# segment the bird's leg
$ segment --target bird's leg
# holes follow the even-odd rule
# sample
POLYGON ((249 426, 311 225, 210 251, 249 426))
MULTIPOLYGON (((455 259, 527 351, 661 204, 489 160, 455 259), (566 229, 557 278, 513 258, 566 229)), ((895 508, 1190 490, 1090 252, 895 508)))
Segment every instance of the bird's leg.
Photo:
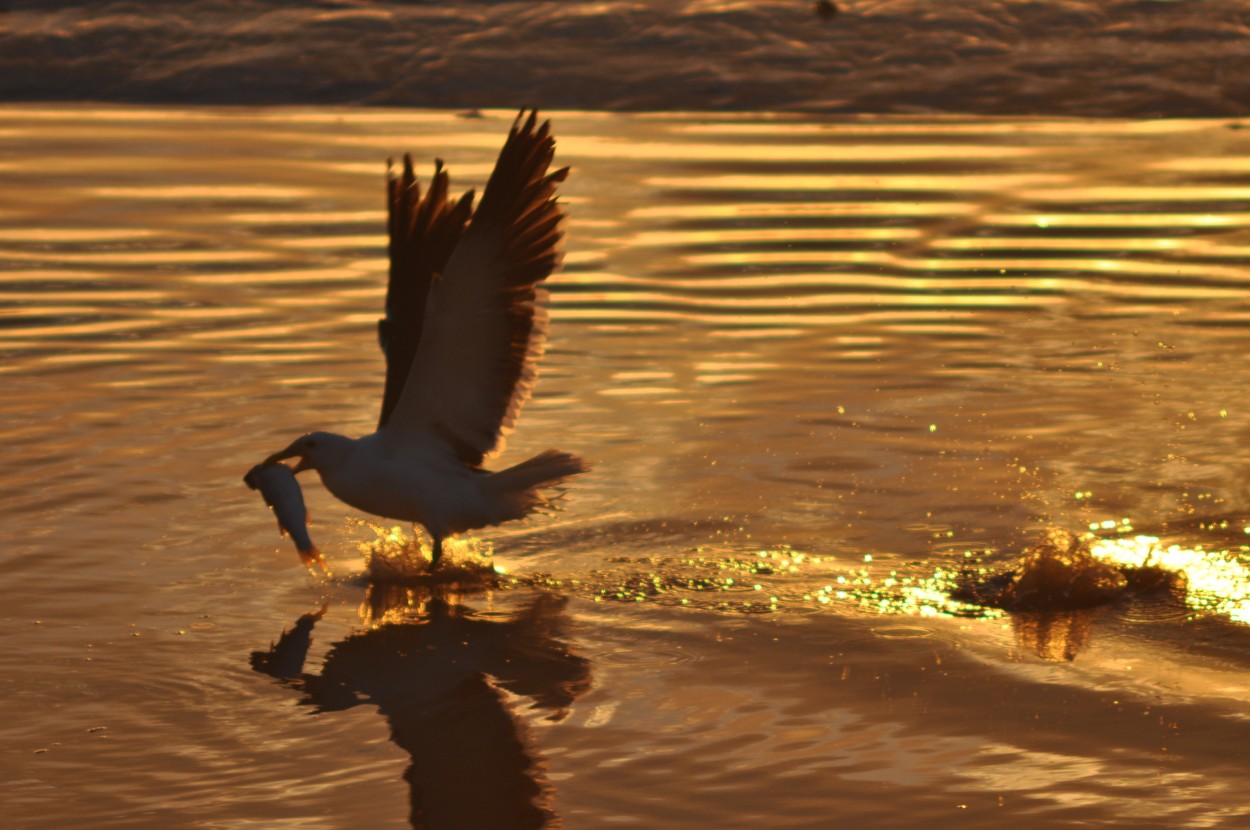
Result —
POLYGON ((432 554, 431 569, 439 565, 443 552, 443 538, 432 534, 432 554))

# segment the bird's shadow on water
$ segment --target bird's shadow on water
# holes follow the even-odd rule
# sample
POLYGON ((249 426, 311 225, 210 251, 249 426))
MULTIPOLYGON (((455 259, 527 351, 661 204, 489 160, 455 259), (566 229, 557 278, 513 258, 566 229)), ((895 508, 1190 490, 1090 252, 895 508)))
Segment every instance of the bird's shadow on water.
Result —
POLYGON ((431 830, 447 828, 543 828, 558 823, 551 809, 552 790, 522 723, 510 708, 509 695, 527 698, 551 720, 562 719, 575 699, 591 687, 590 661, 573 653, 564 638, 566 600, 546 593, 537 594, 519 610, 503 618, 486 617, 464 604, 457 585, 396 585, 370 584, 361 616, 371 625, 332 645, 317 673, 305 671, 304 664, 314 628, 327 608, 301 616, 268 650, 251 653, 253 669, 281 679, 320 713, 339 711, 361 704, 375 705, 388 722, 392 740, 412 757, 404 776, 410 788, 411 826, 431 830))

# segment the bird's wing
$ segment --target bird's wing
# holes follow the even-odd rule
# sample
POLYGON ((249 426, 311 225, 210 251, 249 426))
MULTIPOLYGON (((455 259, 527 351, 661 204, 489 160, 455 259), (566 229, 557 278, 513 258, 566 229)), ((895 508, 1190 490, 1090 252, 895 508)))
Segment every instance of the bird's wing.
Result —
POLYGON ((510 430, 532 386, 545 332, 545 316, 539 302, 539 284, 553 272, 560 260, 562 212, 555 199, 556 186, 567 177, 567 167, 548 174, 555 146, 548 122, 537 125, 537 113, 521 114, 512 127, 478 207, 442 273, 431 286, 421 340, 399 400, 384 432, 403 441, 421 441, 432 432, 446 441, 462 463, 479 466, 486 455, 499 448, 503 434, 510 430))
POLYGON ((386 359, 386 379, 378 426, 384 427, 399 399, 421 337, 427 302, 434 275, 443 272, 452 253, 463 234, 471 212, 474 193, 470 191, 456 201, 448 201, 449 178, 440 160, 436 160, 435 173, 423 199, 410 156, 405 154, 402 177, 387 175, 387 192, 390 269, 384 317, 378 323, 379 342, 386 359))

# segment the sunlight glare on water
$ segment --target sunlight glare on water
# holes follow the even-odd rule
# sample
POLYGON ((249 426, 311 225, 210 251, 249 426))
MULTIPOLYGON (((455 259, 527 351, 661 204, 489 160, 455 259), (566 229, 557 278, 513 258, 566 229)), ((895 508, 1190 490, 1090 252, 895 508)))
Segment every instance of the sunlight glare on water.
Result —
POLYGON ((1184 581, 1186 605, 1195 612, 1220 615, 1240 623, 1250 623, 1250 572, 1246 560, 1250 547, 1242 546, 1235 550, 1208 550, 1202 546, 1188 548, 1178 544, 1162 545, 1157 537, 1137 536, 1130 538, 1100 539, 1093 547, 1094 555, 1119 565, 1130 567, 1152 566, 1177 575, 1184 581))

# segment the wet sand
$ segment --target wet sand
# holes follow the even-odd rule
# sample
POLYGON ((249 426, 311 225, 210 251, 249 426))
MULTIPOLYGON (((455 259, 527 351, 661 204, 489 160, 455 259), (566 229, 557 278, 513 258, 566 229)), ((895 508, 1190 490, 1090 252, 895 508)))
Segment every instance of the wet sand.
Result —
POLYGON ((375 533, 304 477, 315 538, 336 576, 327 582, 309 575, 242 473, 308 426, 370 431, 383 372, 374 332, 385 282, 383 161, 404 151, 445 158, 456 187, 481 186, 511 113, 470 120, 445 112, 8 107, 0 121, 0 305, 3 579, 0 589, 0 787, 12 827, 668 827, 1238 827, 1243 825, 1250 575, 1246 568, 1246 375, 1250 143, 1225 122, 553 114, 571 218, 566 269, 551 282, 551 339, 540 380, 501 464, 559 445, 596 463, 570 489, 557 516, 475 535, 503 571, 492 584, 385 586, 362 577, 375 533), (1155 560, 1184 578, 1173 591, 1129 594, 1092 610, 1018 614, 950 598, 960 572, 1011 567, 1047 527, 1090 533, 1106 561, 1155 560))

